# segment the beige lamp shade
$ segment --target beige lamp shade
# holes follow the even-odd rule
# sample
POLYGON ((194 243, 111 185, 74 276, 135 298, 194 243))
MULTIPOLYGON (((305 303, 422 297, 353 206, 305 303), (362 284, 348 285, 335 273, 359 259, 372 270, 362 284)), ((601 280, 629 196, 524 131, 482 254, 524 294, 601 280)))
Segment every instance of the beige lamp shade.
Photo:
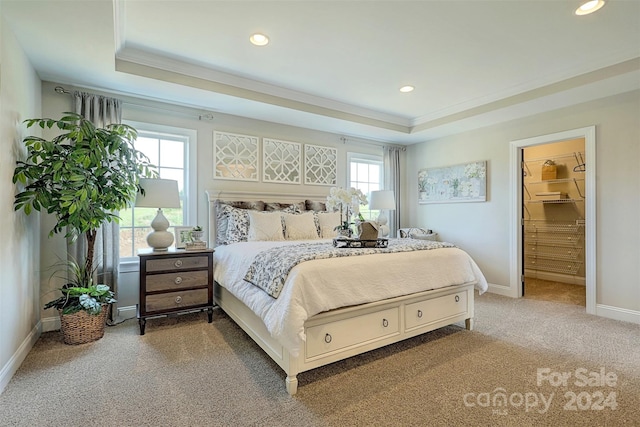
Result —
POLYGON ((151 223, 153 231, 148 234, 147 239, 147 243, 155 251, 166 251, 172 244, 174 240, 174 235, 166 230, 171 226, 169 222, 162 212, 162 208, 180 208, 180 199, 177 180, 163 179, 140 179, 139 183, 145 194, 139 192, 135 204, 136 207, 143 207, 158 208, 157 214, 151 223))

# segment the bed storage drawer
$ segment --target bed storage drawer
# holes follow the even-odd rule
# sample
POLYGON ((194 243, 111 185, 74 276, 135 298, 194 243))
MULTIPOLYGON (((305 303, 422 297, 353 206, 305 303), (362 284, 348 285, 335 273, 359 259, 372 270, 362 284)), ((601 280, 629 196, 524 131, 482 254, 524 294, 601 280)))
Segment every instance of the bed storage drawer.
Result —
POLYGON ((151 311, 155 311, 186 308, 192 306, 207 305, 208 299, 208 289, 204 288, 195 290, 148 295, 146 299, 147 310, 151 311))
POLYGON ((208 270, 201 270, 199 271, 189 271, 151 275, 148 276, 146 280, 146 291, 149 292, 169 290, 176 290, 193 287, 204 286, 208 285, 208 270))
POLYGON ((408 331, 422 327, 430 324, 439 321, 465 313, 467 310, 467 292, 463 291, 435 298, 406 305, 405 310, 405 329, 408 331))
POLYGON ((399 333, 399 307, 394 307, 388 309, 355 317, 310 327, 306 331, 306 357, 310 358, 367 342, 376 340, 399 333))

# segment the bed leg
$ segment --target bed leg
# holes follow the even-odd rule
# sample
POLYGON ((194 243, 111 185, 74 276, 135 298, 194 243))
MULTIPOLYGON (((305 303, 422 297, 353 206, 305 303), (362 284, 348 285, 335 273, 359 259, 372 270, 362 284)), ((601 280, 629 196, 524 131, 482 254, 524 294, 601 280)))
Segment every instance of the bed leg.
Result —
POLYGON ((285 381, 286 387, 286 389, 289 395, 293 396, 297 391, 298 381, 296 376, 287 376, 285 381))
POLYGON ((473 318, 469 318, 465 319, 465 328, 470 331, 473 330, 473 318))

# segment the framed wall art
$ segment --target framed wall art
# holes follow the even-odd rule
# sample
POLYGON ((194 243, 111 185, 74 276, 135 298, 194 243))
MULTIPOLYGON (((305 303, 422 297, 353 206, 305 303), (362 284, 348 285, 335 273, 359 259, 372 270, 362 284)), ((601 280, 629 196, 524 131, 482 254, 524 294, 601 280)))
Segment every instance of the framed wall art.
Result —
POLYGON ((337 149, 335 148, 305 144, 304 147, 305 170, 304 181, 305 184, 335 186, 337 181, 337 149))
POLYGON ((428 168, 420 170, 418 174, 418 200, 419 204, 438 203, 471 202, 479 202, 486 201, 486 181, 487 161, 476 162, 436 168, 428 168))
POLYGON ((294 184, 301 184, 302 144, 296 142, 292 142, 266 138, 262 138, 263 164, 262 168, 263 172, 263 182, 268 182, 294 184))
POLYGON ((259 181, 259 137, 215 131, 214 134, 214 169, 213 178, 218 179, 240 180, 247 181, 259 181))

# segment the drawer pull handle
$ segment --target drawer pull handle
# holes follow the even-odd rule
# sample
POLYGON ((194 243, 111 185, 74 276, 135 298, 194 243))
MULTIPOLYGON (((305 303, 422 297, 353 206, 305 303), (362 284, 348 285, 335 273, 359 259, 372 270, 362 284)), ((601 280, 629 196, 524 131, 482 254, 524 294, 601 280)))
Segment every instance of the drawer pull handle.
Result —
POLYGON ((388 327, 389 323, 387 319, 383 319, 383 322, 382 323, 384 328, 388 327))
POLYGON ((180 304, 182 302, 182 298, 181 296, 177 296, 175 299, 175 303, 178 304, 180 304))
POLYGON ((328 332, 325 336, 324 341, 327 343, 331 343, 332 339, 331 335, 328 332))
POLYGON ((457 294, 455 297, 455 302, 459 302, 460 300, 460 298, 457 294))
POLYGON ((181 259, 179 259, 175 261, 174 266, 178 268, 182 266, 183 262, 181 259))
POLYGON ((174 282, 178 285, 182 283, 183 279, 179 276, 175 278, 174 282))
POLYGON ((418 318, 422 318, 423 314, 424 313, 420 310, 418 310, 417 313, 418 318))

